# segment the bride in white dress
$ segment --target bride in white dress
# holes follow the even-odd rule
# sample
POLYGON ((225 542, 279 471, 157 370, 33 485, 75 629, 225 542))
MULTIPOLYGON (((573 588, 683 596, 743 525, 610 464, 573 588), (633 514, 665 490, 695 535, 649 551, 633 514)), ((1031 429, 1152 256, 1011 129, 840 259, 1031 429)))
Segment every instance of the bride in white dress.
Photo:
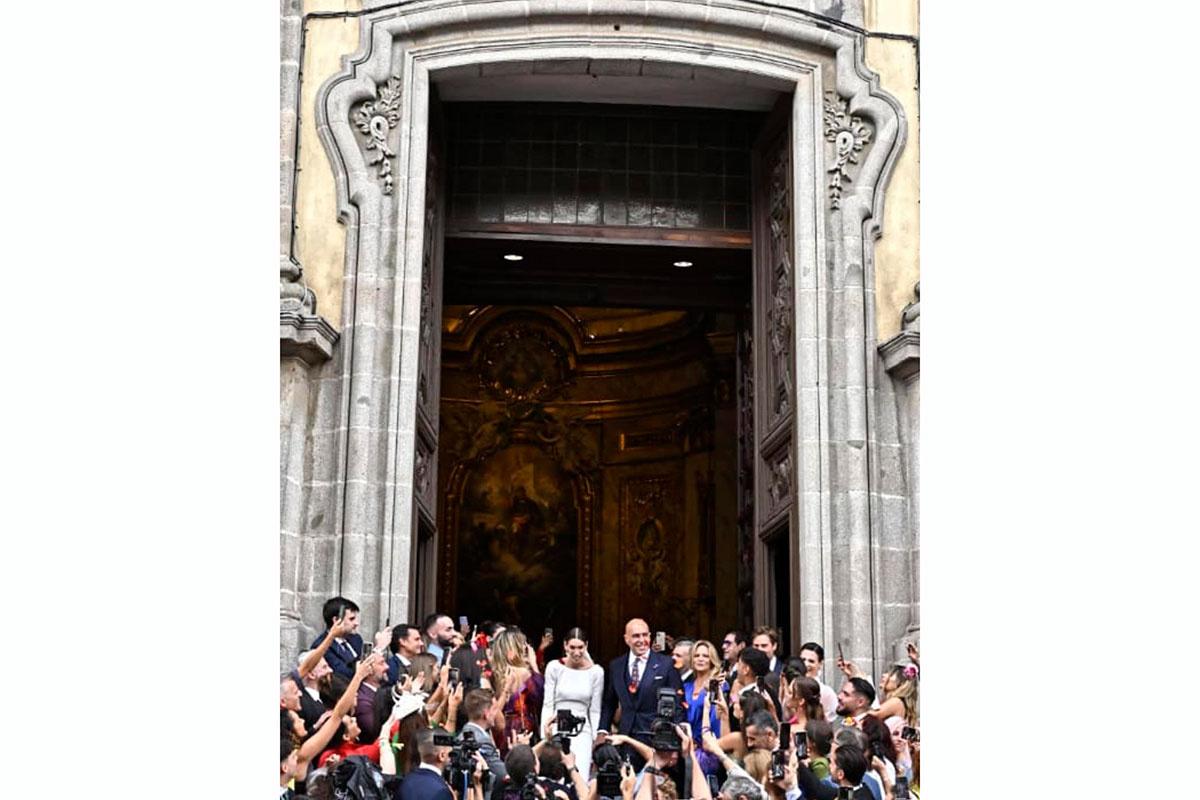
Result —
POLYGON ((585 721, 579 733, 571 739, 570 750, 575 757, 577 767, 585 782, 591 778, 592 750, 599 719, 604 678, 602 667, 593 663, 587 651, 586 634, 576 626, 567 631, 564 642, 565 658, 548 663, 546 667, 541 722, 543 734, 549 738, 554 732, 554 723, 560 709, 570 710, 576 717, 582 717, 585 721))

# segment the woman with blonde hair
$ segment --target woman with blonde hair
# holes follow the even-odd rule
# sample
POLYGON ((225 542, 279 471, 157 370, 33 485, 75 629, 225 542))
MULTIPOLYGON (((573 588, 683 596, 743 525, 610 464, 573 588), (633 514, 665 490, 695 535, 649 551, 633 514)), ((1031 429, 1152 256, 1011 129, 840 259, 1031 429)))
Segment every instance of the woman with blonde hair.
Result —
POLYGON ((543 700, 544 680, 530 659, 530 648, 526 636, 517 629, 509 628, 496 635, 489 648, 489 658, 492 669, 491 683, 495 692, 509 696, 503 710, 505 735, 497 736, 496 744, 502 755, 507 755, 510 736, 527 733, 538 733, 543 700))
POLYGON ((701 639, 694 642, 689 654, 687 666, 692 675, 683 684, 684 699, 687 709, 687 720, 691 729, 698 761, 705 775, 716 774, 720 763, 709 753, 702 748, 702 735, 705 730, 710 730, 719 738, 722 733, 717 707, 709 697, 710 682, 724 683, 724 676, 720 672, 716 646, 711 641, 701 639))
MULTIPOLYGON (((918 708, 919 692, 919 667, 915 664, 896 664, 883 677, 879 684, 879 695, 881 699, 879 707, 869 711, 870 715, 882 720, 895 716, 900 717, 910 726, 919 727, 919 712, 918 708)), ((838 667, 848 678, 859 677, 868 678, 853 662, 839 660, 838 667)))

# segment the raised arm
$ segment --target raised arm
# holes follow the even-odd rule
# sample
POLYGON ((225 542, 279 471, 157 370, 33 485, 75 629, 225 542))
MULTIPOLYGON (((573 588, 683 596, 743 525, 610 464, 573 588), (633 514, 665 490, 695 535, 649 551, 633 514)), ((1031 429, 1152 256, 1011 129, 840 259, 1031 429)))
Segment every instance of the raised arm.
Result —
POLYGON ((886 700, 882 703, 878 709, 868 710, 868 714, 875 717, 880 720, 884 720, 892 716, 896 716, 905 717, 906 711, 903 702, 898 698, 893 697, 886 700))
POLYGON ((342 636, 345 631, 344 619, 335 619, 333 626, 328 630, 326 635, 317 647, 309 653, 305 660, 300 665, 298 671, 302 680, 314 669, 329 649, 335 639, 342 636))
POLYGON ((622 734, 609 734, 608 741, 615 745, 626 744, 635 750, 644 761, 648 762, 652 762, 654 755, 654 750, 648 745, 630 736, 622 734))
POLYGON ((354 675, 343 694, 337 702, 329 717, 302 745, 298 754, 298 760, 306 763, 325 749, 341 722, 342 717, 348 712, 355 702, 359 686, 368 674, 379 655, 375 653, 360 663, 354 675))

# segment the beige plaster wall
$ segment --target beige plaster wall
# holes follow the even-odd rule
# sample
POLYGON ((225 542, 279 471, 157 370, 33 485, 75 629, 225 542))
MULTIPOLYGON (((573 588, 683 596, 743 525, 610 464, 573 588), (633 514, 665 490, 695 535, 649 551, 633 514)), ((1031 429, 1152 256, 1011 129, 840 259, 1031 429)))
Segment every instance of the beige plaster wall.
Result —
MULTIPOLYGON (((354 53, 358 48, 360 28, 359 17, 336 19, 306 19, 305 48, 300 91, 300 137, 297 184, 296 256, 304 268, 304 280, 316 295, 319 313, 335 328, 340 329, 341 321, 346 232, 337 220, 336 193, 332 169, 315 128, 315 107, 317 90, 325 81, 339 70, 342 56, 354 53)), ((362 0, 309 0, 304 3, 304 13, 361 11, 362 0)))
MULTIPOLYGON (((919 115, 917 46, 914 42, 868 37, 866 47, 866 64, 880 75, 880 85, 902 104, 908 123, 907 140, 896 164, 885 194, 883 233, 875 248, 876 331, 879 342, 883 342, 900 331, 900 315, 903 308, 914 299, 913 288, 919 277, 919 115)), ((918 36, 918 0, 868 0, 865 9, 866 26, 869 31, 918 36)))
MULTIPOLYGON (((301 117, 296 212, 296 256, 304 268, 305 280, 317 296, 319 313, 340 330, 346 233, 336 218, 336 197, 332 169, 316 133, 314 115, 316 92, 325 80, 339 70, 342 57, 357 51, 360 28, 359 17, 339 19, 307 19, 300 106, 301 117)), ((867 65, 880 75, 881 86, 901 102, 908 120, 908 137, 886 191, 882 238, 876 243, 877 338, 882 342, 900 330, 900 312, 913 298, 912 289, 919 277, 919 112, 917 88, 917 50, 913 42, 868 37, 866 49, 867 65)), ((918 0, 868 0, 864 9, 867 30, 917 36, 918 0)), ((362 0, 305 0, 304 13, 360 11, 362 0)))

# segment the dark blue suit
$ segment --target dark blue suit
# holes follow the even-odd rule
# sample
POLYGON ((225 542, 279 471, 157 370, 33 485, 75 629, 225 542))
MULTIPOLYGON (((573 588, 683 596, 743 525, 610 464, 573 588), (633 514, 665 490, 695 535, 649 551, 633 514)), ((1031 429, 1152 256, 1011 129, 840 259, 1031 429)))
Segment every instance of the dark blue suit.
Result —
MULTIPOLYGON (((334 672, 349 678, 353 678, 364 645, 361 637, 357 634, 351 634, 344 639, 353 649, 353 654, 343 645, 334 640, 323 657, 334 672)), ((327 631, 318 635, 309 648, 316 649, 325 638, 327 631)))
POLYGON ((453 796, 448 785, 441 775, 422 767, 418 767, 406 775, 401 783, 398 795, 398 800, 453 800, 453 796))
POLYGON ((619 705, 621 712, 618 732, 649 744, 651 724, 655 716, 658 689, 669 688, 676 694, 675 721, 682 722, 684 717, 682 680, 670 657, 650 650, 635 694, 629 692, 630 675, 628 670, 630 653, 627 651, 610 663, 606 676, 599 727, 610 732, 613 718, 619 705))

